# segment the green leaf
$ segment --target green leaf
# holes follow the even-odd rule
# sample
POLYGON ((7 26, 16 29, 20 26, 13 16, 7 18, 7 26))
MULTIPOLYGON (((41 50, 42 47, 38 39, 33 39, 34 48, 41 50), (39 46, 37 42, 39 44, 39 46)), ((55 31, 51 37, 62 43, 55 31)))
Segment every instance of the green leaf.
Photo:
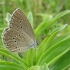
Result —
POLYGON ((2 48, 0 48, 0 54, 2 54, 11 58, 15 60, 20 63, 22 63, 24 68, 27 69, 27 66, 25 60, 20 58, 17 54, 14 54, 6 49, 2 48))
POLYGON ((35 29, 35 35, 38 40, 39 36, 41 36, 41 33, 42 35, 45 29, 47 30, 59 19, 65 15, 69 13, 70 13, 70 10, 66 10, 60 13, 56 16, 53 18, 43 22, 35 29))
MULTIPOLYGON (((36 58, 37 62, 38 61, 44 52, 47 51, 48 48, 50 48, 49 43, 50 45, 50 43, 54 38, 58 32, 65 28, 67 25, 66 23, 65 25, 64 25, 53 30, 48 37, 45 38, 43 42, 42 42, 38 48, 36 58)), ((58 42, 58 41, 57 40, 57 42, 58 42)))
POLYGON ((48 66, 45 64, 41 66, 36 65, 38 66, 33 66, 28 69, 29 70, 49 70, 48 66))
POLYGON ((0 70, 24 70, 23 67, 22 67, 19 65, 13 62, 9 62, 0 60, 0 70))
POLYGON ((27 64, 29 67, 34 65, 36 58, 36 53, 34 48, 30 48, 27 52, 27 64))
POLYGON ((51 70, 66 70, 64 69, 68 70, 70 70, 65 68, 69 66, 70 66, 70 50, 67 52, 60 58, 55 62, 51 64, 52 65, 48 68, 51 70))
POLYGON ((60 43, 58 43, 54 45, 45 52, 42 56, 37 63, 38 64, 42 65, 42 64, 46 62, 48 65, 49 65, 59 58, 69 50, 70 46, 70 38, 68 38, 64 40, 59 42, 60 43))
POLYGON ((28 19, 31 24, 31 25, 33 29, 33 21, 34 23, 33 18, 32 12, 29 12, 28 15, 28 19))
POLYGON ((59 42, 66 39, 66 38, 70 38, 70 32, 68 32, 64 34, 63 35, 58 37, 54 39, 50 42, 49 47, 50 47, 59 42))
POLYGON ((11 15, 12 14, 8 13, 6 14, 6 18, 5 18, 9 25, 10 18, 11 20, 11 15))

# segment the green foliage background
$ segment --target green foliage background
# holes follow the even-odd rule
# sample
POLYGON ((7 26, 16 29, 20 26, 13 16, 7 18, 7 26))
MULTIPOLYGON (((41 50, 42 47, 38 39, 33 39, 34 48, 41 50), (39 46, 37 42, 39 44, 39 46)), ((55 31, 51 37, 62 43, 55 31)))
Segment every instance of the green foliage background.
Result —
MULTIPOLYGON (((6 14, 8 13, 12 14, 12 13, 16 8, 20 8, 25 14, 27 16, 30 11, 33 17, 31 21, 30 19, 30 21, 34 29, 38 26, 41 22, 50 18, 52 18, 60 12, 66 10, 70 9, 70 3, 69 5, 70 1, 70 0, 63 0, 65 1, 61 0, 60 1, 58 0, 16 0, 18 1, 14 0, 0 0, 0 45, 3 46, 1 40, 1 38, 2 32, 7 25, 7 23, 5 19, 6 18, 6 14)), ((68 24, 70 23, 69 19, 70 20, 69 14, 67 14, 67 15, 63 17, 58 21, 56 21, 60 23, 59 24, 55 24, 55 28, 57 26, 61 26, 63 24, 69 23, 68 24)), ((69 25, 68 28, 67 30, 69 30, 69 25)), ((44 36, 43 34, 43 36, 42 39, 44 36)))
POLYGON ((0 0, 0 48, 1 46, 0 50, 0 54, 6 55, 3 57, 4 56, 0 56, 1 61, 0 62, 0 66, 1 70, 6 70, 4 69, 11 70, 39 70, 37 69, 42 70, 68 70, 70 67, 70 24, 69 26, 70 22, 70 0, 0 0), (12 14, 12 13, 16 8, 20 8, 25 14, 29 20, 34 30, 35 35, 36 39, 39 42, 38 49, 36 52, 34 49, 31 49, 24 53, 24 55, 25 55, 23 59, 21 59, 15 52, 16 56, 12 53, 5 49, 2 48, 6 48, 5 47, 2 42, 2 38, 1 38, 3 30, 8 26, 8 22, 6 22, 6 20, 8 21, 9 19, 9 14, 6 13, 8 13, 12 14), (13 60, 12 62, 8 62, 7 59, 9 57, 12 58, 13 60), (19 63, 20 65, 16 64, 19 63), (3 64, 4 68, 2 66, 3 64), (5 56, 9 56, 7 57, 5 56))

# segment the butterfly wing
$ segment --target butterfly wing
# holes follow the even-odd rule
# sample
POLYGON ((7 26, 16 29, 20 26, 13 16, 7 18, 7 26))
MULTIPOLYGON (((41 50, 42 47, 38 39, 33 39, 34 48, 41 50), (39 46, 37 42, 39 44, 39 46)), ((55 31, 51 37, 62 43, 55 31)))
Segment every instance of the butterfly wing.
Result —
POLYGON ((15 52, 21 53, 28 49, 29 48, 33 46, 35 46, 36 42, 35 40, 34 33, 30 24, 28 20, 21 10, 20 9, 16 9, 13 13, 10 21, 9 27, 4 30, 3 35, 3 41, 5 45, 10 51, 15 52))

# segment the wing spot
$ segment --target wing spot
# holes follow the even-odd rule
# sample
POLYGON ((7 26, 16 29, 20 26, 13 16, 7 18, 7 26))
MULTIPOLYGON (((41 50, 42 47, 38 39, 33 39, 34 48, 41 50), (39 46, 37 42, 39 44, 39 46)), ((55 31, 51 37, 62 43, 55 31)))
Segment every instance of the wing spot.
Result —
POLYGON ((6 44, 6 42, 3 43, 6 44))
POLYGON ((20 24, 22 21, 22 19, 20 19, 20 24))
POLYGON ((15 48, 17 48, 16 46, 15 48))
POLYGON ((17 31, 18 31, 18 30, 17 29, 17 31))
POLYGON ((14 27, 13 24, 10 24, 10 28, 14 27))
POLYGON ((28 30, 28 27, 27 28, 28 30))
POLYGON ((9 44, 6 45, 9 46, 9 44))
POLYGON ((21 34, 17 35, 20 36, 20 35, 21 34))
POLYGON ((15 39, 14 36, 13 39, 15 39))
POLYGON ((23 26, 19 27, 22 28, 22 27, 23 26))
POLYGON ((23 20, 26 22, 26 19, 23 20))
POLYGON ((9 27, 12 28, 12 26, 9 27))
POLYGON ((22 22, 20 19, 20 24, 22 22))
POLYGON ((23 33, 22 32, 22 34, 23 34, 23 33))
POLYGON ((13 45, 11 44, 10 44, 8 45, 13 45))
POLYGON ((15 27, 13 26, 12 26, 10 27, 15 27))
POLYGON ((16 42, 16 41, 15 40, 15 42, 16 42))

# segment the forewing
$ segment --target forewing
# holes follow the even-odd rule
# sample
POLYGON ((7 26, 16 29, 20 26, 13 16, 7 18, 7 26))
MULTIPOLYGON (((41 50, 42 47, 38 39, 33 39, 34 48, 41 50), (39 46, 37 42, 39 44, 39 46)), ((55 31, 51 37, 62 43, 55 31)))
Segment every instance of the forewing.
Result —
MULTIPOLYGON (((21 28, 25 33, 26 31, 26 35, 27 34, 34 40, 35 40, 34 33, 30 24, 28 20, 24 14, 20 9, 16 9, 13 13, 11 19, 10 24, 13 24, 16 26, 16 24, 18 28, 21 28)), ((10 25, 10 26, 11 26, 12 25, 10 25)))
POLYGON ((3 41, 6 46, 10 51, 14 52, 18 52, 19 53, 23 52, 27 49, 33 46, 35 46, 35 40, 33 31, 29 22, 25 16, 20 9, 16 9, 13 13, 10 21, 9 27, 6 29, 5 30, 3 33, 3 41))

